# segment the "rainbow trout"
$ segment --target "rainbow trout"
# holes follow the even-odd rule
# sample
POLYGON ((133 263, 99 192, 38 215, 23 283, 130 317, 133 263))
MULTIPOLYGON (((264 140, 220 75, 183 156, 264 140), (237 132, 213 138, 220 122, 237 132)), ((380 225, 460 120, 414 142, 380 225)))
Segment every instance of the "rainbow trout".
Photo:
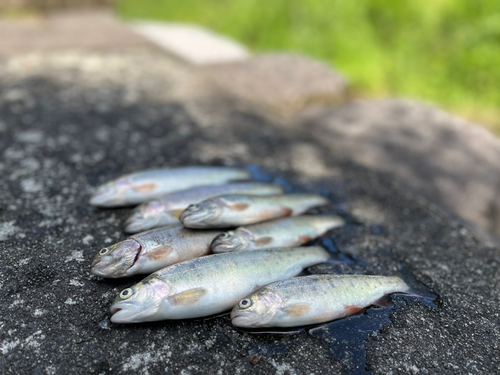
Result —
POLYGON ((170 265, 180 262, 210 254, 210 243, 221 232, 216 230, 202 230, 196 231, 177 226, 152 230, 135 235, 126 240, 103 249, 97 254, 91 266, 91 272, 96 275, 107 278, 117 278, 143 274, 148 274, 170 265))
POLYGON ((125 232, 130 233, 135 233, 166 225, 179 224, 179 215, 191 204, 200 202, 210 198, 228 194, 239 194, 268 195, 281 194, 284 190, 277 185, 260 182, 247 182, 219 185, 197 187, 164 195, 156 199, 143 204, 134 209, 131 216, 127 219, 126 223, 125 232))
POLYGON ((257 197, 241 195, 230 195, 209 199, 200 203, 191 205, 181 214, 180 220, 186 228, 221 228, 234 227, 253 224, 284 217, 301 215, 312 208, 328 204, 328 199, 320 195, 312 194, 292 194, 288 195, 265 197, 257 197))
POLYGON ((233 231, 229 231, 222 234, 215 238, 211 245, 213 253, 219 253, 231 251, 243 251, 254 250, 264 248, 290 247, 299 246, 312 240, 322 235, 328 231, 344 225, 344 220, 338 216, 306 215, 302 216, 286 218, 248 226, 240 227, 233 231))
POLYGON ((270 327, 290 327, 322 323, 352 315, 364 308, 377 303, 383 296, 398 292, 406 292, 410 289, 407 284, 397 277, 354 275, 312 275, 314 276, 298 277, 268 285, 241 300, 233 309, 231 313, 232 324, 239 327, 251 328, 270 327))
POLYGON ((138 204, 168 193, 198 186, 223 184, 231 181, 240 180, 246 180, 250 179, 250 174, 242 169, 225 167, 205 166, 198 166, 196 167, 186 167, 166 169, 158 169, 139 172, 126 175, 98 187, 91 197, 89 203, 94 206, 103 207, 111 207, 128 206, 138 204))
POLYGON ((287 249, 263 250, 252 252, 237 252, 226 254, 211 255, 177 264, 156 272, 137 284, 122 291, 115 300, 110 309, 112 314, 111 321, 115 323, 132 323, 170 319, 185 319, 206 316, 222 312, 232 308, 240 299, 267 284, 295 276, 306 267, 323 262, 328 258, 328 253, 320 247, 302 247, 287 249))

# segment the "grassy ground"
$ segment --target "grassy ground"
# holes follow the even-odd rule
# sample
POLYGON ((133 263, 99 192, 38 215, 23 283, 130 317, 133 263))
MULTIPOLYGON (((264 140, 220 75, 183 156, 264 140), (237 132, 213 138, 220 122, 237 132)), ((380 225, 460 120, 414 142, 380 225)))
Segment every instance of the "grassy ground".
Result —
POLYGON ((360 95, 373 97, 398 96, 415 98, 436 104, 458 114, 490 126, 500 134, 500 0, 399 0, 295 0, 181 0, 119 0, 117 7, 119 14, 126 18, 149 18, 199 23, 239 40, 257 51, 283 50, 300 52, 330 63, 350 78, 354 88, 360 95))

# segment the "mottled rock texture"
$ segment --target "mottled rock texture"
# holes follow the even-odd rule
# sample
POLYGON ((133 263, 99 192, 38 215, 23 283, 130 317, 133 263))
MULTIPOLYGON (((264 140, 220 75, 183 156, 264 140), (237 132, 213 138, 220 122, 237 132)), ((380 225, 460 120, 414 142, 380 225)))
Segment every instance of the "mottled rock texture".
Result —
POLYGON ((412 190, 439 204, 472 223, 483 232, 500 236, 500 199, 498 193, 500 189, 500 140, 487 129, 467 122, 429 105, 407 100, 357 101, 341 107, 313 111, 301 118, 301 125, 310 129, 318 141, 329 146, 336 155, 358 163, 371 169, 385 172, 404 182, 412 190))
POLYGON ((377 374, 400 373, 494 373, 500 366, 499 272, 500 254, 497 248, 487 247, 454 218, 397 182, 387 173, 362 166, 358 161, 339 156, 336 150, 318 139, 315 128, 274 121, 258 114, 242 102, 219 96, 201 99, 182 94, 190 71, 162 55, 94 54, 60 53, 5 58, 0 65, 0 78, 0 253, 0 372, 17 374, 120 373, 141 374, 170 373, 197 374, 269 373, 286 374, 361 373, 368 369, 377 374), (334 334, 255 335, 234 330, 226 315, 208 320, 165 322, 126 326, 109 324, 108 307, 118 292, 138 279, 106 281, 91 275, 88 268, 94 255, 101 247, 125 238, 121 230, 129 209, 98 210, 86 204, 92 187, 121 174, 150 167, 186 165, 190 164, 259 165, 274 180, 298 191, 329 193, 333 204, 326 211, 345 213, 351 224, 326 236, 344 263, 314 267, 311 272, 333 272, 389 274, 401 265, 439 295, 436 308, 415 299, 404 301, 377 326, 377 315, 386 310, 369 309, 367 314, 340 324, 342 330, 334 334), (379 327, 359 337, 358 321, 379 327))
MULTIPOLYGON (((337 124, 346 124, 345 132, 357 130, 361 141, 370 128, 355 124, 378 124, 380 129, 417 119, 417 123, 449 124, 447 115, 437 121, 431 109, 403 102, 355 103, 332 110, 323 120, 314 116, 291 122, 269 118, 238 97, 208 85, 192 68, 168 58, 154 48, 140 44, 141 54, 133 47, 102 51, 95 43, 77 44, 71 46, 43 49, 27 54, 7 52, 0 59, 0 374, 92 374, 113 373, 138 374, 221 374, 268 373, 285 374, 362 373, 368 370, 376 374, 442 374, 497 373, 500 366, 500 302, 499 249, 486 246, 464 223, 406 187, 416 172, 401 180, 396 173, 352 154, 331 139, 341 133, 337 124), (94 209, 86 203, 93 187, 119 175, 149 167, 204 164, 248 166, 259 178, 279 182, 290 190, 329 194, 333 204, 324 211, 342 213, 350 224, 327 235, 322 241, 340 262, 311 267, 310 272, 389 274, 399 267, 437 293, 436 306, 420 298, 398 296, 392 308, 370 308, 364 314, 320 328, 314 332, 302 331, 296 335, 254 334, 234 330, 226 316, 209 319, 124 326, 110 324, 107 310, 118 292, 139 279, 106 281, 91 275, 88 268, 95 253, 104 246, 123 239, 122 227, 130 209, 94 209)), ((391 157, 374 148, 376 154, 392 163, 391 157)), ((346 144, 357 147, 352 137, 344 136, 346 144)), ((387 133, 387 150, 395 145, 387 133)))

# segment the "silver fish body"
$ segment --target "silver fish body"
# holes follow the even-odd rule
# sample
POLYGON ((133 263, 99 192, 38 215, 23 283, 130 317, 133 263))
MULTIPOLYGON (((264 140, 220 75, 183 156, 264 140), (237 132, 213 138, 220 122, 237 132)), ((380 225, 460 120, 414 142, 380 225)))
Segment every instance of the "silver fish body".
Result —
POLYGON ((223 228, 249 225, 284 217, 301 215, 312 208, 328 204, 329 200, 321 195, 311 194, 290 194, 290 195, 258 197, 242 195, 232 195, 216 197, 190 206, 181 214, 180 220, 186 228, 223 228))
POLYGON ((240 227, 233 231, 229 231, 222 234, 215 238, 211 245, 212 251, 218 253, 233 251, 247 251, 265 248, 290 247, 299 246, 312 240, 322 235, 328 231, 346 224, 340 216, 312 215, 304 215, 302 216, 292 217, 270 221, 264 223, 240 227))
POLYGON ((283 193, 283 190, 280 186, 273 184, 261 182, 243 182, 229 184, 197 187, 164 195, 158 198, 140 205, 134 209, 132 215, 127 219, 126 223, 125 232, 130 233, 135 233, 162 226, 167 225, 180 223, 179 216, 189 205, 203 201, 207 199, 223 195, 230 194, 274 195, 283 193))
POLYGON ((207 166, 199 166, 197 167, 188 167, 165 169, 158 169, 139 172, 126 175, 98 187, 91 197, 89 203, 94 206, 103 207, 113 207, 126 206, 138 204, 168 193, 198 186, 221 184, 233 181, 250 179, 250 174, 245 170, 236 168, 207 166))
POLYGON ((301 272, 303 268, 326 261, 328 253, 320 247, 303 247, 288 249, 262 250, 253 252, 238 252, 227 254, 212 255, 184 262, 168 267, 156 272, 137 284, 121 292, 109 309, 112 314, 111 321, 117 323, 132 323, 170 319, 186 319, 211 315, 231 309, 240 299, 267 284, 292 277, 301 272))
POLYGON ((232 324, 239 327, 253 328, 270 327, 290 327, 322 323, 352 315, 364 308, 373 304, 386 295, 397 292, 406 292, 410 289, 405 282, 396 277, 353 275, 312 275, 314 276, 298 277, 270 284, 242 299, 233 309, 231 313, 232 324))
POLYGON ((203 256, 211 253, 210 246, 212 240, 222 232, 215 230, 202 230, 196 231, 178 226, 156 229, 138 234, 102 250, 97 254, 91 266, 91 272, 96 275, 107 278, 115 278, 126 277, 141 274, 148 274, 170 265, 203 256))

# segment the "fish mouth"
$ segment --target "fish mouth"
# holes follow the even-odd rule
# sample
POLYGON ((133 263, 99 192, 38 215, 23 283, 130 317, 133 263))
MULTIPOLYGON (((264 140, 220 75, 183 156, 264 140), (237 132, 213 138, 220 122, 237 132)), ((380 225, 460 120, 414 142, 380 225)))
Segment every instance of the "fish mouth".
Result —
POLYGON ((258 327, 258 323, 254 320, 250 319, 249 317, 244 314, 231 314, 231 322, 234 326, 246 328, 253 328, 258 327))
POLYGON ((112 315, 110 319, 113 323, 135 323, 134 318, 141 315, 145 311, 134 309, 134 304, 127 304, 127 306, 115 307, 111 306, 110 311, 112 315))
POLYGON ((132 216, 126 220, 125 225, 124 231, 127 233, 135 233, 145 231, 153 228, 157 226, 158 222, 158 218, 146 218, 142 216, 132 216))
POLYGON ((91 265, 91 273, 97 276, 105 278, 117 278, 129 276, 128 272, 134 267, 140 258, 142 250, 142 246, 140 244, 133 257, 130 256, 119 262, 114 262, 116 258, 108 257, 111 259, 102 258, 98 258, 94 259, 91 265), (132 258, 131 264, 127 268, 127 261, 132 258))
POLYGON ((203 221, 207 218, 207 215, 200 215, 199 212, 194 212, 184 211, 179 217, 179 221, 183 224, 188 227, 195 228, 199 226, 197 225, 203 225, 203 221))
POLYGON ((116 194, 105 189, 97 190, 91 194, 91 196, 89 200, 89 204, 93 206, 100 207, 113 207, 119 204, 119 200, 116 194))
POLYGON ((219 242, 217 243, 216 243, 211 246, 213 252, 215 253, 222 252, 226 252, 234 250, 235 248, 234 244, 225 242, 219 242))
POLYGON ((141 303, 123 302, 119 302, 120 307, 111 305, 110 312, 112 315, 110 319, 112 323, 137 323, 154 320, 150 317, 155 314, 157 310, 156 306, 152 306, 148 308, 141 308, 141 303), (143 319, 136 319, 141 318, 143 319))

